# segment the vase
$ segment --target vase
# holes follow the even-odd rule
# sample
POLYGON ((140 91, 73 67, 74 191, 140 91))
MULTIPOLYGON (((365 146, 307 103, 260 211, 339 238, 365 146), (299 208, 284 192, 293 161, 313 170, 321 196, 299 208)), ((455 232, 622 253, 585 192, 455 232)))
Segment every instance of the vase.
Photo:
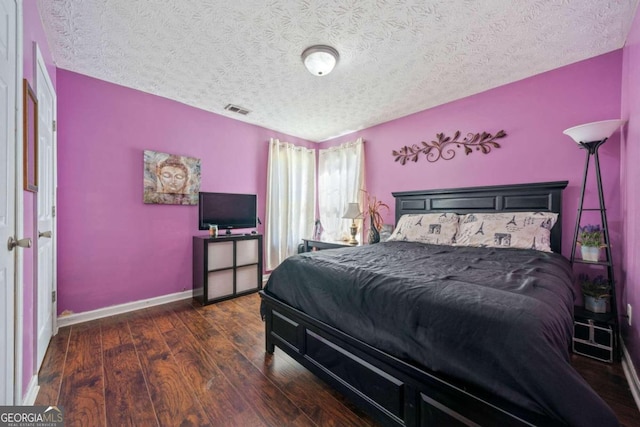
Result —
POLYGON ((582 259, 586 261, 592 261, 596 262, 599 261, 600 247, 581 246, 581 249, 582 259))
POLYGON ((380 240, 380 236, 379 232, 375 226, 373 220, 373 216, 370 216, 370 226, 368 234, 368 242, 369 244, 378 243, 380 240))
POLYGON ((584 297, 585 309, 592 312, 597 313, 607 313, 607 298, 597 298, 590 296, 585 295, 584 297))

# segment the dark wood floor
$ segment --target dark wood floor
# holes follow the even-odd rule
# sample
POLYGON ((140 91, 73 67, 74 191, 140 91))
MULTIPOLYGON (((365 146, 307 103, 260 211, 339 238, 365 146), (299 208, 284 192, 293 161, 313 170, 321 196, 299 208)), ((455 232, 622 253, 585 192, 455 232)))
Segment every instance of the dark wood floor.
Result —
MULTIPOLYGON (((234 426, 370 426, 376 423, 278 349, 273 356, 266 355, 264 349, 264 326, 259 316, 259 296, 254 294, 205 307, 194 305, 188 300, 64 328, 52 340, 39 375, 41 389, 35 403, 39 405, 58 405, 64 408, 66 426, 134 425, 149 426, 197 425, 234 426)), ((640 426, 640 414, 634 404, 620 365, 609 365, 576 356, 572 362, 587 380, 615 410, 624 426, 640 426)))

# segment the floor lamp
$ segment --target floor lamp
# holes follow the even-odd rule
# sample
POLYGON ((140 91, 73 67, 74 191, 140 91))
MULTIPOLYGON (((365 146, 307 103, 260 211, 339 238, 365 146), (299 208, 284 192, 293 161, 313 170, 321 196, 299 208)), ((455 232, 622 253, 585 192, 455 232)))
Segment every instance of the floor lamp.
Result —
MULTIPOLYGON (((610 288, 610 313, 596 314, 591 314, 583 310, 575 309, 574 316, 588 319, 589 325, 593 322, 604 322, 599 324, 611 325, 613 334, 613 341, 611 357, 602 356, 595 353, 596 349, 588 346, 578 353, 603 360, 618 359, 620 354, 619 337, 618 313, 610 237, 607 219, 601 175, 598 152, 599 147, 603 145, 614 132, 624 124, 625 120, 605 120, 581 125, 566 129, 563 133, 571 137, 580 147, 586 151, 586 157, 579 204, 574 233, 570 261, 574 263, 593 264, 606 267, 610 288), (578 236, 583 211, 599 211, 601 224, 603 232, 603 240, 606 257, 604 261, 591 261, 580 259, 576 259, 575 255, 578 236), (594 161, 599 203, 599 208, 584 208, 584 198, 590 161, 592 157, 594 161)), ((576 339, 574 337, 574 351, 576 351, 575 344, 576 339)), ((592 343, 599 344, 595 338, 592 343)))

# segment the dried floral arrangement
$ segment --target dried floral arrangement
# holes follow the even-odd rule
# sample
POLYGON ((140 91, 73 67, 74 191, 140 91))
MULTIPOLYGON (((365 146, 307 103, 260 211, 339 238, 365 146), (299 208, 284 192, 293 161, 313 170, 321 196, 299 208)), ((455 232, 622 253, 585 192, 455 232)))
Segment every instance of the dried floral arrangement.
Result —
POLYGON ((360 190, 365 194, 366 198, 366 212, 369 216, 372 222, 372 226, 377 230, 380 230, 384 222, 384 220, 381 213, 382 209, 386 209, 389 213, 389 206, 385 203, 379 200, 375 196, 371 196, 366 190, 360 190))
POLYGON ((452 138, 440 133, 436 134, 437 140, 429 142, 422 141, 422 146, 415 144, 409 146, 405 146, 398 150, 393 150, 391 154, 395 157, 395 161, 404 165, 409 161, 417 162, 421 153, 425 155, 428 162, 432 163, 440 159, 449 160, 455 157, 456 152, 451 145, 455 145, 456 148, 464 147, 466 155, 472 154, 474 148, 484 154, 488 154, 494 148, 500 148, 500 144, 496 140, 508 136, 504 130, 500 130, 494 135, 486 132, 478 133, 468 133, 464 139, 460 140, 461 135, 461 131, 456 131, 452 138))

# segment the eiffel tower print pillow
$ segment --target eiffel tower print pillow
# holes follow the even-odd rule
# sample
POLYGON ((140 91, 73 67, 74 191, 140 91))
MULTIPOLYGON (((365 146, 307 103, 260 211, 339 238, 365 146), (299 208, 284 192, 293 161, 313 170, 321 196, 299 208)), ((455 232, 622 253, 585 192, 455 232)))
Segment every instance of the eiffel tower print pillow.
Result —
POLYGON ((405 241, 442 245, 452 245, 456 234, 458 230, 459 215, 452 213, 436 213, 432 214, 406 214, 401 216, 394 231, 388 240, 405 241))
POLYGON ((456 236, 456 245, 461 246, 488 247, 500 248, 505 247, 525 249, 533 249, 547 252, 551 252, 550 243, 550 232, 557 220, 558 214, 549 212, 513 212, 509 213, 481 213, 467 214, 460 218, 459 232, 456 236))

